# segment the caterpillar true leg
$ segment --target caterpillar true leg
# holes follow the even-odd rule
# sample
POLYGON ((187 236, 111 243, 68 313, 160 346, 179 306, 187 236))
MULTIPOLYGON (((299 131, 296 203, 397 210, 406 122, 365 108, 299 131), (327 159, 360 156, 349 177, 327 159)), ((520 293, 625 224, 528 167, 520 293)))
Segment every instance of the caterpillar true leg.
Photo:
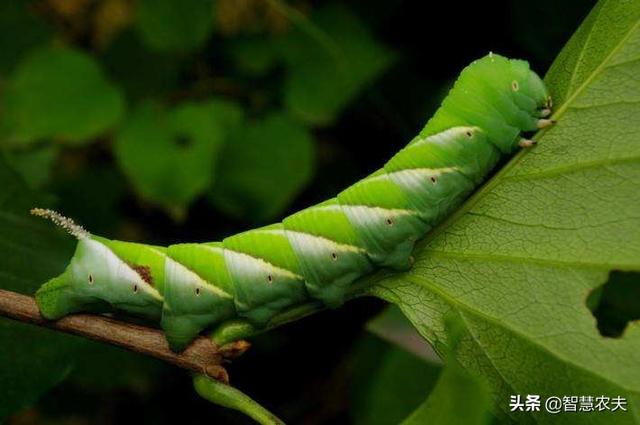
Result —
POLYGON ((540 119, 539 121, 538 119, 537 126, 540 130, 541 129, 548 127, 556 123, 554 122, 556 121, 549 119, 540 119))
POLYGON ((36 295, 43 316, 54 319, 76 311, 102 312, 116 309, 159 321, 173 350, 183 349, 199 332, 220 326, 215 334, 224 342, 246 337, 275 324, 286 322, 287 312, 310 305, 338 306, 351 296, 356 280, 380 268, 406 270, 413 262, 411 254, 415 242, 450 214, 483 180, 503 155, 509 155, 519 147, 528 149, 537 142, 522 135, 552 125, 551 114, 552 100, 542 80, 530 69, 527 62, 490 54, 466 67, 436 113, 418 135, 380 169, 328 200, 284 218, 282 222, 227 237, 221 242, 181 244, 163 247, 110 240, 92 235, 71 221, 51 211, 34 210, 35 214, 50 218, 79 240, 76 251, 64 273, 43 285, 36 295))
POLYGON ((535 140, 527 139, 522 138, 518 143, 518 146, 522 148, 529 148, 534 146, 538 143, 535 140))

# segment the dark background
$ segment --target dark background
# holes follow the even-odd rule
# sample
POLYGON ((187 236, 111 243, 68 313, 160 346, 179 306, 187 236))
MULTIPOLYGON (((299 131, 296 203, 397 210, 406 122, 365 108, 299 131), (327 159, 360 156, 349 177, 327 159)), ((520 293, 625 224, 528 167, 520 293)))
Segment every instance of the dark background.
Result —
MULTIPOLYGON (((543 74, 593 5, 593 1, 549 1, 439 2, 362 0, 341 2, 367 27, 375 39, 395 53, 395 61, 380 75, 365 84, 330 121, 319 125, 302 123, 314 140, 313 174, 286 201, 286 207, 268 217, 250 206, 240 214, 228 213, 204 193, 191 200, 178 215, 139 195, 114 158, 110 131, 89 142, 72 146, 59 141, 45 177, 36 178, 27 164, 47 140, 24 146, 3 145, 9 162, 39 191, 47 195, 56 208, 73 217, 95 233, 110 237, 165 245, 177 242, 215 240, 256 225, 280 220, 286 214, 329 197, 378 167, 421 129, 460 70, 472 60, 491 52, 529 60, 533 69, 543 74)), ((290 423, 384 423, 383 417, 364 420, 364 412, 393 395, 369 391, 380 360, 388 358, 390 347, 365 333, 364 324, 384 308, 382 301, 364 299, 351 302, 339 310, 325 312, 258 337, 250 351, 228 367, 233 383, 290 423)), ((47 27, 47 36, 13 57, 3 58, 3 81, 11 81, 15 66, 35 45, 52 42, 74 46, 98 59, 110 80, 124 88, 128 105, 151 96, 168 105, 215 95, 237 103, 251 119, 282 110, 282 82, 287 74, 286 65, 276 64, 266 71, 246 75, 229 59, 228 48, 240 37, 271 40, 295 27, 285 16, 283 29, 273 30, 259 13, 250 30, 223 31, 215 27, 206 41, 194 51, 164 56, 163 67, 147 66, 152 62, 138 52, 127 56, 126 47, 137 36, 125 27, 106 47, 96 48, 91 36, 97 23, 92 17, 103 1, 75 1, 75 16, 55 1, 22 2, 29 15, 47 27), (191 89, 212 76, 231 81, 232 89, 215 85, 196 92, 191 89), (130 66, 113 66, 107 52, 124 57, 130 66), (142 68, 142 78, 129 78, 124 70, 142 68), (198 70, 202 63, 211 66, 212 74, 202 77, 198 70), (164 68, 178 68, 164 76, 164 68)), ((44 397, 35 407, 15 416, 9 423, 101 424, 122 423, 251 423, 242 415, 215 407, 199 398, 192 389, 190 377, 183 371, 108 347, 89 344, 69 378, 44 397)), ((411 381, 400 386, 411 393, 404 400, 407 409, 429 389, 438 370, 433 365, 407 375, 411 381)), ((313 20, 314 13, 328 2, 290 2, 313 20)), ((407 357, 401 364, 413 366, 416 360, 407 357)), ((400 381, 404 370, 399 365, 395 378, 400 381)), ((241 1, 237 7, 251 7, 252 1, 241 1)), ((308 49, 320 48, 310 42, 308 49)))

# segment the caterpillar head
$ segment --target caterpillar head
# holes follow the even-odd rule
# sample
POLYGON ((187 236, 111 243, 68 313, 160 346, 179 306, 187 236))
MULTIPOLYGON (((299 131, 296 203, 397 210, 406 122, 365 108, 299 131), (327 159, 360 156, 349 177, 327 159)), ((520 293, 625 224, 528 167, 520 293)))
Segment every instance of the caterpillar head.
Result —
POLYGON ((538 111, 540 111, 540 116, 545 116, 550 113, 552 106, 552 99, 544 83, 537 73, 529 69, 528 85, 527 83, 528 95, 535 101, 538 111), (541 112, 547 110, 549 112, 541 112))
POLYGON ((537 73, 530 69, 528 62, 517 59, 509 59, 510 64, 508 73, 514 102, 523 110, 530 114, 534 120, 540 117, 544 117, 550 114, 552 105, 551 97, 544 83, 537 73))
POLYGON ((61 226, 78 239, 78 244, 69 265, 63 273, 44 284, 36 293, 36 299, 42 315, 48 319, 57 319, 73 312, 107 312, 114 308, 145 317, 159 317, 161 312, 162 298, 158 291, 125 261, 117 256, 100 238, 96 238, 70 220, 52 211, 36 209, 32 211, 33 214, 49 218, 61 226))

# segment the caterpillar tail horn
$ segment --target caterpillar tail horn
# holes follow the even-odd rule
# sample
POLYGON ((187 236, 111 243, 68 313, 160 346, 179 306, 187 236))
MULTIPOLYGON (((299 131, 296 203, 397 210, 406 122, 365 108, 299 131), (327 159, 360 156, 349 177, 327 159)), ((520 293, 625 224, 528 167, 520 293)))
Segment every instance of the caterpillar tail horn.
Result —
POLYGON ((78 240, 85 239, 92 235, 81 226, 77 224, 70 218, 64 216, 56 211, 50 209, 34 208, 29 211, 32 215, 48 219, 66 231, 78 240))
POLYGON ((137 316, 154 319, 160 317, 162 305, 162 297, 157 289, 151 285, 128 263, 108 247, 108 242, 104 239, 93 235, 72 220, 53 210, 33 208, 31 214, 51 220, 78 240, 75 252, 67 268, 59 275, 46 282, 34 295, 43 317, 50 320, 56 320, 68 314, 80 312, 100 313, 110 311, 114 308, 121 308, 137 316))

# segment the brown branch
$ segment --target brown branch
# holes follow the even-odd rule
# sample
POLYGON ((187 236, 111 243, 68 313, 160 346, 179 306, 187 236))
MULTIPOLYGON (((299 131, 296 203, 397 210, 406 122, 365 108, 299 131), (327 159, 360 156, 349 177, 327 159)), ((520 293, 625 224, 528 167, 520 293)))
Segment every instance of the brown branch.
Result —
POLYGON ((238 356, 248 349, 249 343, 245 341, 238 341, 219 347, 206 337, 198 337, 187 349, 180 353, 172 352, 161 330, 119 321, 103 316, 97 315, 81 314, 71 315, 56 321, 48 321, 41 316, 34 298, 13 292, 0 289, 0 316, 45 327, 115 345, 136 352, 154 357, 188 370, 199 373, 203 373, 211 377, 228 383, 228 375, 222 364, 225 360, 238 356))

